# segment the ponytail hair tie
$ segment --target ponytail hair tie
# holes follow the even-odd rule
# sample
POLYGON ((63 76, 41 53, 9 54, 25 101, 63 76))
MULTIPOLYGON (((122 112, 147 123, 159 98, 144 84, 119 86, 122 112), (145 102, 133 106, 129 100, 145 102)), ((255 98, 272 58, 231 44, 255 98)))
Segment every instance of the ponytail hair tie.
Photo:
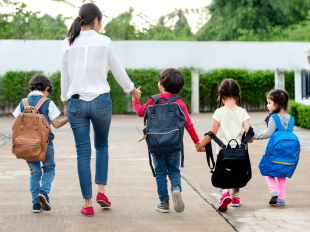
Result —
POLYGON ((78 16, 80 19, 81 21, 81 16, 78 16))

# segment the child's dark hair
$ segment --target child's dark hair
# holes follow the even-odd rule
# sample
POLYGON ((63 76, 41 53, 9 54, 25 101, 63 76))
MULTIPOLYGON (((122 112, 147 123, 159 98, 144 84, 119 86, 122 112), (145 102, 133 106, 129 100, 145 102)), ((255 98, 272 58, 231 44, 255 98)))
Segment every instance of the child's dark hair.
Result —
POLYGON ((49 87, 48 91, 50 95, 51 93, 52 95, 53 88, 52 83, 49 78, 41 74, 35 74, 30 80, 28 85, 28 89, 31 91, 37 90, 40 91, 45 91, 46 88, 49 87))
POLYGON ((98 18, 99 23, 102 19, 102 13, 98 7, 95 4, 91 3, 87 3, 82 5, 79 11, 79 14, 72 24, 68 32, 68 34, 69 44, 72 45, 75 39, 80 35, 81 27, 82 26, 87 25, 91 25, 93 28, 94 22, 94 18, 98 18))
POLYGON ((267 120, 270 115, 274 113, 279 113, 282 108, 286 111, 288 108, 289 95, 288 94, 285 90, 279 89, 275 89, 266 93, 266 98, 268 98, 274 102, 277 107, 275 111, 270 113, 266 118, 265 121, 267 124, 267 120))
POLYGON ((240 99, 241 91, 240 87, 237 82, 233 79, 229 78, 230 79, 226 79, 219 85, 218 90, 218 98, 217 100, 219 107, 220 108, 222 104, 222 99, 225 98, 234 98, 239 102, 239 106, 241 106, 240 99))
POLYGON ((170 92, 168 93, 176 94, 180 93, 182 89, 184 86, 184 77, 181 71, 178 70, 173 68, 168 68, 163 70, 162 70, 159 75, 159 80, 160 84, 164 87, 165 91, 170 92))

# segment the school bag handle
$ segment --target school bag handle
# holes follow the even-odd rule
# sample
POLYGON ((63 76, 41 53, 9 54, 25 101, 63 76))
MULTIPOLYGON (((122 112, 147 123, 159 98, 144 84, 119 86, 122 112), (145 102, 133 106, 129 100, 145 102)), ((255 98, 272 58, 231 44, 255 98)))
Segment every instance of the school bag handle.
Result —
POLYGON ((227 147, 227 148, 231 148, 230 143, 231 141, 235 141, 237 145, 236 146, 238 149, 239 147, 239 143, 236 141, 238 140, 232 139, 228 142, 227 147))

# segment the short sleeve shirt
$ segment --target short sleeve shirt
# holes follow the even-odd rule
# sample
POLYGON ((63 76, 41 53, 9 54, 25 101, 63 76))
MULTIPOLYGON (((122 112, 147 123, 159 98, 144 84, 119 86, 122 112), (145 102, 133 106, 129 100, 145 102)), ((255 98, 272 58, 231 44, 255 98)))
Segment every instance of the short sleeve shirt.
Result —
MULTIPOLYGON (((241 143, 242 136, 244 132, 243 123, 244 122, 250 118, 246 110, 240 107, 236 108, 231 108, 221 107, 215 111, 212 117, 221 124, 218 131, 217 136, 226 146, 230 140, 235 139, 240 145, 241 143)), ((231 141, 230 146, 231 144, 231 148, 236 146, 236 142, 235 141, 231 141)), ((216 149, 216 153, 218 154, 221 148, 217 145, 216 149)))
MULTIPOLYGON (((48 116, 50 120, 51 121, 58 117, 61 113, 53 101, 50 101, 49 107, 48 110, 48 116)), ((13 114, 16 119, 21 112, 20 105, 18 105, 12 114, 13 114)), ((34 95, 44 95, 39 91, 33 91, 27 96, 34 95)))

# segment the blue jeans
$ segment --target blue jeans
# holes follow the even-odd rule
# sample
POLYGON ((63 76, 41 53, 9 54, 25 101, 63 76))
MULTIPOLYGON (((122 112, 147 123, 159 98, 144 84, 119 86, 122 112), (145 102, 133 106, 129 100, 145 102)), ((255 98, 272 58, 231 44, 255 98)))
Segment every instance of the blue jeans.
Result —
POLYGON ((46 155, 45 161, 42 162, 42 167, 40 162, 35 162, 27 161, 28 167, 29 165, 31 175, 30 176, 30 191, 32 195, 32 203, 40 203, 37 199, 37 195, 39 194, 40 190, 44 190, 47 194, 49 193, 51 188, 51 184, 54 178, 55 174, 55 170, 54 151, 53 144, 52 140, 49 140, 49 145, 47 150, 46 155), (40 183, 42 177, 42 184, 40 188, 40 183), (42 170, 43 168, 43 177, 42 174, 42 170))
POLYGON ((95 183, 106 185, 108 176, 108 138, 112 114, 112 104, 109 93, 106 93, 99 96, 91 101, 85 101, 78 99, 69 99, 67 109, 69 122, 73 131, 77 153, 77 163, 78 173, 82 194, 84 199, 92 198, 92 190, 91 167, 90 165, 91 161, 91 152, 90 129, 90 121, 92 122, 94 133, 94 144, 96 151, 96 166, 95 183))
POLYGON ((180 166, 180 152, 175 152, 177 153, 167 154, 153 154, 152 152, 153 162, 155 167, 156 179, 158 191, 159 198, 161 202, 169 199, 168 191, 167 186, 167 176, 168 174, 171 184, 171 189, 175 186, 179 187, 181 192, 182 190, 181 185, 180 166))

